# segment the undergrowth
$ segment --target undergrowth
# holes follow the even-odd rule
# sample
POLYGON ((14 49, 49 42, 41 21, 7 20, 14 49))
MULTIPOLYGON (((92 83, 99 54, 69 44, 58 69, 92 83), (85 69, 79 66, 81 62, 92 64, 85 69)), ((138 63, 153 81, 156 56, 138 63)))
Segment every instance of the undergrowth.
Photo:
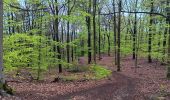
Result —
POLYGON ((100 79, 108 77, 111 75, 112 71, 105 68, 99 65, 94 65, 90 66, 90 72, 91 70, 94 74, 95 79, 100 79))

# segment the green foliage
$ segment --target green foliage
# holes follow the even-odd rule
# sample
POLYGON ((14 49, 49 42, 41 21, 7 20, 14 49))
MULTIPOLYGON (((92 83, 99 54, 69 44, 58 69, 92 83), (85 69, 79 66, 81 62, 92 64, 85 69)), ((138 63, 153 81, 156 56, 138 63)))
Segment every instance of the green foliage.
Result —
POLYGON ((90 65, 90 69, 95 75, 95 79, 100 79, 105 78, 111 75, 112 71, 105 68, 99 65, 92 65, 91 67, 90 65))
POLYGON ((51 40, 49 40, 44 36, 33 35, 21 34, 13 34, 15 35, 7 36, 4 39, 4 59, 5 71, 11 71, 16 70, 22 68, 31 68, 34 72, 38 70, 44 71, 47 70, 48 66, 56 64, 56 58, 54 58, 54 55, 56 55, 56 53, 52 52, 52 46, 55 42, 51 40), (40 69, 39 67, 40 65, 40 69))

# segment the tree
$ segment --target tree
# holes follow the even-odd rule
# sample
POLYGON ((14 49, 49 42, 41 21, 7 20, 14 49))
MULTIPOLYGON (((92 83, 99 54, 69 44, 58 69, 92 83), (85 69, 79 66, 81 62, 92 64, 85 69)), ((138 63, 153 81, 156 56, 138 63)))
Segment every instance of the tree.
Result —
POLYGON ((117 40, 118 38, 117 43, 118 46, 117 51, 117 71, 121 71, 120 60, 120 48, 121 42, 120 44, 121 40, 120 42, 121 36, 120 38, 121 34, 121 13, 122 5, 122 1, 120 0, 119 2, 119 6, 118 19, 118 31, 117 29, 118 33, 118 37, 117 40))
MULTIPOLYGON (((170 63, 170 2, 168 0, 166 1, 167 5, 166 12, 167 13, 167 17, 166 22, 167 20, 168 28, 169 32, 168 33, 169 37, 167 38, 169 38, 168 41, 168 63, 170 63)), ((167 73, 167 77, 170 78, 170 67, 168 67, 167 73)))
POLYGON ((6 84, 5 79, 3 72, 4 68, 3 70, 4 66, 3 68, 3 0, 0 0, 0 95, 1 95, 5 96, 9 94, 13 94, 12 91, 12 89, 6 84))
MULTIPOLYGON (((86 22, 88 33, 88 42, 87 40, 88 44, 88 64, 92 63, 91 62, 91 56, 92 55, 91 51, 92 53, 91 49, 92 51, 91 44, 91 17, 90 16, 86 16, 86 22)), ((89 0, 88 2, 88 6, 87 9, 88 7, 87 13, 91 14, 91 0, 89 0)))
POLYGON ((1 85, 0 90, 3 91, 3 84, 5 84, 5 80, 3 72, 3 2, 4 1, 0 0, 0 87, 1 85))
POLYGON ((114 28, 114 51, 115 61, 115 65, 117 65, 117 24, 116 17, 116 13, 115 0, 113 0, 113 8, 114 16, 113 14, 114 18, 113 16, 114 28))
MULTIPOLYGON (((152 31, 153 27, 152 29, 153 21, 153 16, 154 15, 150 14, 150 23, 149 32, 148 45, 148 62, 151 63, 152 61, 151 55, 152 49, 152 31)), ((154 7, 153 0, 151 0, 151 8, 150 12, 153 13, 154 9, 154 7)))
POLYGON ((99 40, 97 41, 99 42, 98 45, 98 50, 99 60, 101 60, 101 17, 100 12, 101 14, 101 9, 102 8, 98 7, 99 11, 98 9, 98 23, 99 27, 98 32, 99 33, 98 36, 99 40))
MULTIPOLYGON (((135 59, 136 55, 136 44, 137 46, 136 42, 137 28, 137 13, 135 13, 135 19, 134 24, 133 37, 133 59, 135 59)), ((137 12, 137 2, 139 1, 136 0, 135 3, 136 1, 135 6, 135 12, 137 12)))
MULTIPOLYGON (((59 25, 59 20, 57 17, 54 22, 54 30, 56 42, 60 43, 58 42, 60 42, 59 37, 59 29, 58 31, 59 25)), ((58 63, 59 70, 59 73, 62 73, 62 69, 61 60, 61 50, 59 45, 57 45, 57 51, 58 55, 57 56, 59 65, 58 63)), ((58 16, 59 12, 58 4, 58 0, 55 0, 56 5, 55 10, 55 15, 58 16)))
POLYGON ((94 48, 92 49, 94 49, 93 56, 94 62, 96 65, 96 8, 97 4, 96 6, 96 0, 93 0, 93 44, 94 48))
MULTIPOLYGON (((70 44, 69 46, 70 38, 70 23, 71 22, 67 21, 67 63, 70 63, 70 44)), ((70 0, 68 0, 68 7, 67 12, 68 18, 70 15, 70 11, 71 13, 70 8, 70 0)))

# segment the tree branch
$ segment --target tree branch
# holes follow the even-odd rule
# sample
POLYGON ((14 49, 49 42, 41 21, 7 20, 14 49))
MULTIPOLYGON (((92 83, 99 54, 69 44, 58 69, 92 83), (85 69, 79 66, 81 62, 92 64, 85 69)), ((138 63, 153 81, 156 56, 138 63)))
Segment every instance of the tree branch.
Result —
MULTIPOLYGON (((137 12, 125 11, 121 11, 121 12, 126 13, 139 13, 137 14, 141 13, 146 14, 150 14, 162 16, 162 17, 167 18, 167 16, 160 13, 154 12, 137 12)), ((114 14, 114 13, 102 13, 99 15, 109 15, 114 14)), ((115 13, 119 13, 119 12, 115 12, 115 13)))

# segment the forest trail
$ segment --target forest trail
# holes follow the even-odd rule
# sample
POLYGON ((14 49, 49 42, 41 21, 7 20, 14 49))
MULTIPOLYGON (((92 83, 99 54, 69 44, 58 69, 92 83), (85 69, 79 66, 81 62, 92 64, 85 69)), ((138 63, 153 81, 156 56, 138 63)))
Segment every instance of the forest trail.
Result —
MULTIPOLYGON (((137 72, 135 74, 134 65, 134 59, 133 61, 131 56, 121 59, 122 72, 116 72, 116 66, 114 66, 114 57, 103 56, 101 60, 102 61, 97 61, 97 64, 101 65, 107 68, 112 70, 112 75, 108 78, 100 80, 86 81, 81 82, 51 83, 47 82, 35 83, 29 83, 25 82, 19 83, 14 83, 16 82, 9 83, 16 91, 16 95, 17 97, 21 97, 21 100, 156 100, 152 98, 159 97, 161 93, 162 94, 166 94, 166 93, 170 94, 170 80, 165 79, 166 75, 166 67, 161 65, 155 61, 153 59, 153 63, 147 63, 147 59, 141 58, 140 57, 138 62, 139 68, 136 68, 137 72)), ((87 58, 81 57, 79 61, 80 66, 81 65, 87 65, 87 58)), ((165 100, 170 100, 170 95, 167 95, 165 100)))
MULTIPOLYGON (((71 100, 69 99, 74 100, 139 100, 139 96, 136 96, 137 91, 136 88, 137 84, 136 86, 137 79, 129 77, 120 73, 115 71, 113 67, 109 66, 106 67, 110 69, 114 72, 112 72, 112 76, 110 77, 109 82, 106 83, 100 86, 93 87, 88 89, 64 95, 58 95, 51 98, 48 100, 71 100), (134 99, 137 97, 138 97, 138 99, 134 99)), ((110 65, 114 62, 109 58, 111 57, 103 57, 101 61, 99 62, 98 63, 105 66, 108 65, 110 65)), ((80 60, 80 61, 83 65, 85 61, 86 63, 86 58, 81 57, 80 60)), ((142 100, 141 97, 140 99, 142 100)))
POLYGON ((116 72, 113 72, 112 77, 113 78, 117 81, 116 82, 111 80, 110 81, 110 82, 105 84, 101 86, 94 87, 89 89, 76 92, 70 93, 72 94, 60 95, 60 96, 58 95, 49 99, 50 100, 71 100, 69 99, 74 100, 134 100, 135 96, 134 94, 137 92, 135 88, 136 88, 135 80, 126 76, 123 75, 116 72))

